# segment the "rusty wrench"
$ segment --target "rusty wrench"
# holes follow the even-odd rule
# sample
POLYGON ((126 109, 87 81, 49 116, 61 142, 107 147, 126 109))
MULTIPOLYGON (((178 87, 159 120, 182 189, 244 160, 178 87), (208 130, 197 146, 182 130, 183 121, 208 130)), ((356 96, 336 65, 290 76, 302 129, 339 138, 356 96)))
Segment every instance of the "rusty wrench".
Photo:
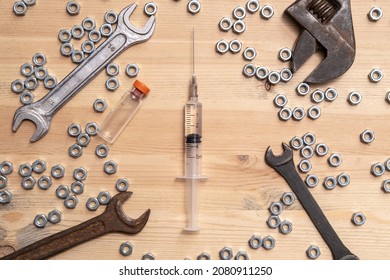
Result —
POLYGON ((346 72, 352 65, 354 61, 356 53, 356 48, 352 17, 350 0, 298 0, 286 9, 286 12, 300 24, 304 29, 297 41, 294 48, 294 53, 292 61, 292 69, 295 73, 319 48, 324 48, 326 52, 326 57, 321 63, 305 80, 308 83, 324 83, 340 76, 346 72))
POLYGON ((148 220, 151 211, 149 209, 137 219, 133 219, 129 217, 123 212, 122 205, 132 194, 132 192, 124 192, 116 195, 111 199, 104 212, 100 215, 87 221, 68 229, 45 238, 10 254, 1 258, 5 260, 26 259, 44 259, 48 258, 82 243, 105 234, 115 232, 134 234, 140 232, 145 226, 148 220))
POLYGON ((32 142, 38 141, 48 133, 52 119, 57 111, 59 110, 84 87, 91 81, 116 57, 129 47, 147 40, 152 36, 155 28, 155 17, 151 16, 145 26, 141 28, 134 27, 129 20, 130 16, 136 8, 137 4, 131 4, 119 13, 117 27, 114 33, 81 64, 76 68, 55 87, 40 100, 34 103, 19 108, 15 113, 13 123, 13 131, 16 132, 23 120, 29 120, 35 123, 36 129, 30 140, 32 142))
POLYGON ((297 197, 322 237, 329 247, 332 253, 333 259, 340 260, 356 260, 360 259, 356 255, 352 254, 348 248, 343 243, 336 233, 307 187, 305 185, 298 173, 295 167, 293 159, 293 151, 287 144, 283 143, 284 152, 279 156, 274 155, 270 147, 266 151, 265 159, 266 163, 285 179, 297 197))

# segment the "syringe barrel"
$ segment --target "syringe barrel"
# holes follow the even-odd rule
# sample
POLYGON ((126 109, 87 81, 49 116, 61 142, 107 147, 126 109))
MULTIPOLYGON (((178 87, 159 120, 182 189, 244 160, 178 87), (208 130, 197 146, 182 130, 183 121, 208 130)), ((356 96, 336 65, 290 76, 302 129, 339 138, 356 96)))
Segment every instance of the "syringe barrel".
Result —
POLYGON ((185 150, 186 148, 185 161, 185 176, 188 178, 196 178, 202 176, 202 163, 201 142, 201 138, 199 135, 195 134, 191 134, 186 137, 185 150))
POLYGON ((189 101, 186 103, 185 108, 185 137, 192 134, 196 134, 202 136, 202 104, 196 100, 198 99, 194 97, 191 97, 189 101))

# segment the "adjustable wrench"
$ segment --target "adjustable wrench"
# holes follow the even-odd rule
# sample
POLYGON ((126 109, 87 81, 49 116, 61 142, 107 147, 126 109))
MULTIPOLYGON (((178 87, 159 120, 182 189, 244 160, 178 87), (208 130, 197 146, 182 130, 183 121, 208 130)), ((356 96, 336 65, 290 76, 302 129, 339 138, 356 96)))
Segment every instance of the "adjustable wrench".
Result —
POLYGON ((141 28, 134 27, 129 20, 130 16, 136 8, 137 4, 131 4, 119 13, 117 27, 114 33, 81 64, 76 68, 55 87, 40 100, 34 103, 19 108, 15 113, 13 123, 13 130, 15 133, 24 120, 29 120, 35 123, 36 129, 30 141, 34 142, 39 140, 48 133, 52 119, 57 111, 61 108, 84 87, 91 81, 114 59, 125 50, 131 46, 148 40, 153 34, 155 27, 155 17, 151 16, 145 26, 141 28))
POLYGON ((297 41, 294 48, 294 53, 292 61, 292 69, 295 73, 318 49, 323 48, 326 52, 326 57, 321 63, 305 80, 308 83, 324 83, 340 76, 346 72, 352 65, 354 61, 356 53, 356 48, 352 17, 350 0, 298 0, 287 8, 286 12, 300 24, 304 29, 297 41))
POLYGON ((36 242, 10 254, 1 258, 1 260, 30 259, 28 260, 39 259, 44 259, 48 258, 82 243, 105 234, 115 232, 134 234, 138 233, 143 229, 147 222, 151 211, 149 209, 137 219, 133 219, 129 217, 123 212, 122 203, 132 196, 132 192, 122 192, 113 197, 108 204, 104 212, 100 215, 87 221, 61 232, 55 234, 36 242))
POLYGON ((278 156, 274 155, 270 147, 266 150, 265 161, 271 167, 285 179, 297 197, 313 223, 332 252, 333 259, 338 260, 356 260, 360 259, 356 255, 352 254, 348 248, 343 243, 336 233, 307 187, 305 185, 298 173, 295 167, 293 159, 293 151, 287 144, 283 143, 283 147, 284 151, 282 155, 278 156))

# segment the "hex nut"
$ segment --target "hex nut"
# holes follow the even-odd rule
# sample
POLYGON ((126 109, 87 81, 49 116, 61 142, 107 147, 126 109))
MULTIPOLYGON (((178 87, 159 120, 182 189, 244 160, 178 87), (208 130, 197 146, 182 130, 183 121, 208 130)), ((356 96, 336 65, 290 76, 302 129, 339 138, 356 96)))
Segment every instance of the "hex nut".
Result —
POLYGON ((294 150, 298 150, 302 148, 303 146, 303 141, 301 137, 295 136, 290 140, 290 145, 294 150))
MULTIPOLYGON (((280 218, 278 217, 280 216, 274 215, 270 215, 270 216, 267 221, 267 223, 268 227, 273 229, 278 228, 281 222, 280 218)), ((264 239, 263 242, 264 244, 264 239)))
POLYGON ((91 211, 96 211, 100 205, 100 204, 97 198, 94 198, 92 197, 88 199, 86 205, 87 209, 91 211))
POLYGON ((362 142, 366 144, 368 144, 374 141, 375 139, 375 133, 372 131, 367 129, 361 133, 360 137, 362 142))
POLYGON ((128 256, 132 254, 133 250, 133 245, 129 242, 123 242, 120 246, 119 252, 124 256, 128 256))
POLYGON ((290 221, 285 220, 281 222, 279 226, 279 232, 285 235, 290 233, 292 230, 293 229, 292 224, 290 221))
POLYGON ((155 260, 155 256, 151 253, 147 253, 143 255, 141 259, 144 260, 155 260))
POLYGON ((80 133, 77 138, 77 144, 81 146, 82 147, 87 147, 91 140, 89 135, 85 133, 80 133))
POLYGON ((96 147, 95 154, 100 158, 104 158, 108 156, 109 149, 107 145, 105 144, 100 144, 96 147))
POLYGON ((65 172, 65 168, 61 165, 60 164, 53 166, 51 170, 51 176, 55 178, 55 179, 59 179, 63 177, 64 177, 65 172))
POLYGON ((3 161, 0 165, 0 174, 4 175, 8 175, 12 173, 13 171, 13 166, 11 162, 7 161, 3 161))
POLYGON ((45 176, 41 176, 38 180, 38 187, 41 189, 46 190, 50 188, 52 184, 52 180, 51 177, 45 176))
POLYGON ((234 259, 237 260, 249 260, 249 256, 248 256, 247 252, 243 251, 238 251, 234 259))
POLYGON ((233 258, 233 250, 229 247, 226 247, 222 248, 219 252, 219 256, 221 260, 229 260, 233 258))
POLYGON ((385 172, 386 169, 385 168, 384 164, 380 163, 376 163, 371 166, 371 172, 374 176, 378 177, 382 176, 385 172))
POLYGON ((256 235, 252 235, 250 239, 248 241, 249 247, 253 249, 258 249, 262 247, 262 240, 260 236, 256 235))
POLYGON ((100 192, 97 198, 99 202, 99 204, 103 205, 107 205, 111 199, 111 195, 107 191, 104 191, 100 192))
POLYGON ((25 163, 21 165, 20 164, 19 171, 19 175, 23 177, 26 177, 31 175, 33 170, 32 171, 32 166, 30 164, 26 163, 25 163))
POLYGON ((311 246, 310 245, 306 251, 307 257, 310 259, 317 259, 321 254, 321 252, 318 246, 312 245, 311 246))
POLYGON ((64 203, 65 207, 69 209, 73 209, 77 206, 78 202, 78 201, 77 197, 73 195, 70 195, 65 198, 64 203))
POLYGON ((366 221, 366 216, 361 212, 356 212, 358 213, 354 213, 352 217, 352 223, 356 226, 362 226, 366 221))
POLYGON ((207 252, 203 252, 197 256, 197 260, 209 260, 211 259, 210 254, 206 253, 207 252))
POLYGON ((71 183, 71 190, 74 194, 78 195, 83 193, 84 191, 84 184, 82 182, 78 181, 71 183))
POLYGON ((34 221, 34 225, 38 228, 44 228, 48 222, 46 215, 42 214, 39 214, 35 216, 34 221))
POLYGON ((289 192, 285 192, 282 196, 281 201, 282 199, 282 201, 286 206, 290 206, 295 203, 296 198, 294 194, 295 193, 289 192))
POLYGON ((81 126, 79 124, 73 123, 68 127, 68 135, 72 137, 76 137, 79 136, 82 131, 81 126))
POLYGON ((37 160, 33 162, 32 166, 32 170, 36 173, 40 174, 44 172, 46 169, 46 162, 40 159, 37 159, 37 160))
POLYGON ((317 186, 319 182, 319 180, 317 176, 318 175, 312 174, 308 175, 307 174, 305 181, 306 185, 310 188, 313 188, 317 186))
POLYGON ((56 196, 61 199, 63 199, 67 198, 70 194, 70 190, 68 186, 64 185, 61 185, 57 187, 56 192, 56 196))
POLYGON ((66 10, 69 15, 73 16, 79 14, 80 10, 80 4, 76 1, 69 1, 66 6, 66 10))
POLYGON ((62 219, 62 215, 61 211, 55 209, 53 210, 52 211, 48 213, 48 221, 53 224, 55 224, 59 223, 62 219))
POLYGON ((107 104, 105 100, 103 99, 96 99, 93 105, 94 110, 99 113, 103 113, 107 107, 107 104))
POLYGON ((312 146, 304 146, 300 151, 301 157, 308 159, 312 158, 314 154, 314 148, 313 150, 312 146))
POLYGON ((13 10, 15 14, 15 15, 20 16, 24 16, 27 12, 27 7, 26 3, 25 3, 22 1, 18 1, 16 2, 15 2, 13 6, 13 10))
POLYGON ((89 136, 93 136, 97 135, 99 128, 99 127, 96 122, 91 122, 87 124, 85 130, 86 132, 89 136))
POLYGON ((340 154, 338 153, 332 153, 330 157, 328 158, 328 162, 330 166, 334 167, 338 167, 342 162, 342 158, 340 154))
POLYGON ((272 214, 277 216, 280 215, 283 210, 283 205, 279 202, 274 202, 270 205, 269 210, 271 213, 272 214))
POLYGON ((336 178, 332 176, 327 176, 329 177, 325 177, 323 184, 324 188, 328 190, 334 190, 337 185, 337 180, 336 178))
POLYGON ((84 181, 87 177, 87 170, 85 168, 81 167, 74 169, 73 176, 74 179, 78 181, 84 181))
POLYGON ((7 178, 1 175, 0 176, 0 189, 2 189, 6 187, 7 186, 7 182, 8 182, 7 178))
POLYGON ((7 190, 2 190, 4 191, 0 191, 0 204, 4 205, 10 203, 12 199, 12 197, 11 193, 7 190))
POLYGON ((303 173, 307 173, 311 170, 312 166, 311 162, 307 159, 303 159, 303 161, 302 159, 298 165, 298 167, 299 171, 303 173))
POLYGON ((26 176, 28 177, 23 177, 21 185, 23 189, 28 190, 30 190, 34 188, 36 182, 34 178, 31 176, 26 176))
POLYGON ((117 171, 117 165, 114 161, 110 160, 111 161, 107 161, 104 165, 104 172, 109 175, 115 174, 117 171))
POLYGON ((382 190, 386 193, 390 193, 390 181, 389 179, 382 182, 382 190))
POLYGON ((263 238, 263 248, 267 250, 270 250, 274 248, 276 244, 276 239, 271 236, 267 236, 263 238))
POLYGON ((123 192, 127 191, 129 187, 129 183, 127 179, 123 178, 122 179, 118 179, 115 186, 116 186, 116 188, 119 192, 123 192))
POLYGON ((74 144, 69 147, 69 155, 74 158, 78 158, 83 155, 83 150, 81 146, 77 144, 74 144))
POLYGON ((337 176, 337 184, 341 187, 345 187, 349 185, 351 180, 349 175, 345 173, 342 173, 337 176))

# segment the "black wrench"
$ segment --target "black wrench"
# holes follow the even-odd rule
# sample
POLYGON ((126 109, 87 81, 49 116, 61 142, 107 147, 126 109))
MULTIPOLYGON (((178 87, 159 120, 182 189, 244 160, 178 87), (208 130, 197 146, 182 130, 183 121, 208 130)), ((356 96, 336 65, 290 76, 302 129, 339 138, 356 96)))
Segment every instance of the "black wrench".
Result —
POLYGON ((281 156, 275 156, 269 146, 266 152, 265 159, 266 163, 285 179, 295 194, 320 234, 332 252, 333 259, 338 260, 359 260, 359 258, 350 251, 343 243, 329 222, 314 198, 300 177, 295 167, 293 159, 293 151, 286 143, 282 144, 284 151, 281 156))

